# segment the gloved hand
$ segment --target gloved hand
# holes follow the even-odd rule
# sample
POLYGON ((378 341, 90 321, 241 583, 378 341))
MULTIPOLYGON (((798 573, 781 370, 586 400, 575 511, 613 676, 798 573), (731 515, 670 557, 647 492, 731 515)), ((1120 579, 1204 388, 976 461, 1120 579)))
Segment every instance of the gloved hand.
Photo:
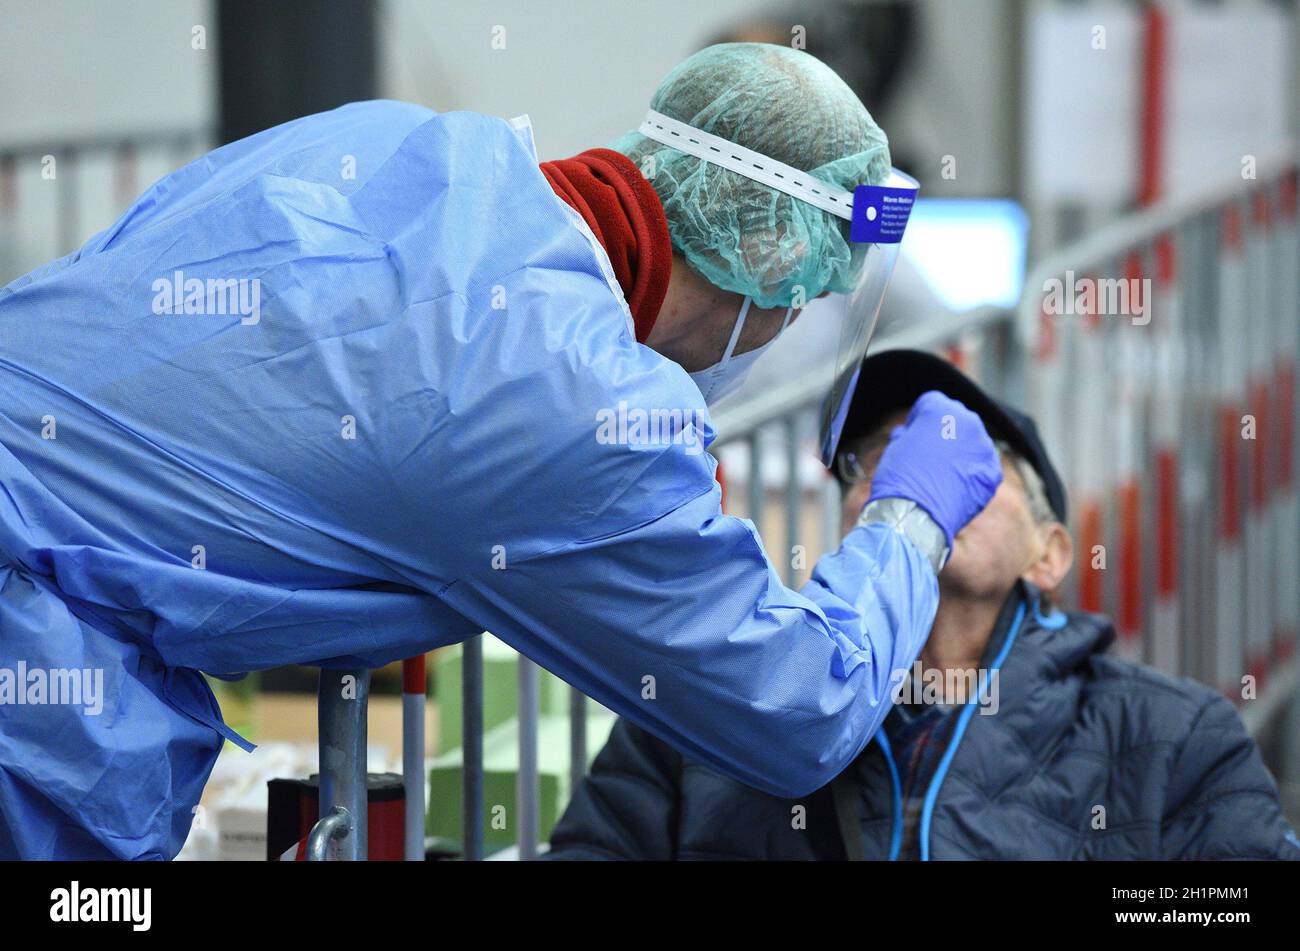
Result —
POLYGON ((937 391, 928 391, 915 402, 904 425, 895 428, 873 476, 870 501, 895 497, 911 500, 925 510, 945 534, 950 550, 956 534, 988 504, 1002 480, 1001 459, 980 418, 959 402, 937 391))

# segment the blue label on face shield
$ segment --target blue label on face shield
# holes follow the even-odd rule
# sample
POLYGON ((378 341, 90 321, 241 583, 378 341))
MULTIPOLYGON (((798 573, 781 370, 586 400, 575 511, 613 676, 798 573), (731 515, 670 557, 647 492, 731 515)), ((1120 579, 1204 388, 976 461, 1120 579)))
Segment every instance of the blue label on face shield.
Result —
POLYGON ((888 244, 901 242, 916 196, 915 189, 882 186, 860 185, 855 188, 850 231, 850 241, 888 244))

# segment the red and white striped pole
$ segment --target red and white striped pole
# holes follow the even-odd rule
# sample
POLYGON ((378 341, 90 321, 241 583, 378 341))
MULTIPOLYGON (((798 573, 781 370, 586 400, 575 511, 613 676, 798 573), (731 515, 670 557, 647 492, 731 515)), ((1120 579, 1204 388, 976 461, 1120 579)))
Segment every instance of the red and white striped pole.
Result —
MULTIPOLYGON (((1066 360, 1063 356, 1066 340, 1064 325, 1058 323, 1059 317, 1049 312, 1044 298, 1035 326, 1023 330, 1033 345, 1033 359, 1028 361, 1027 396, 1036 413, 1041 436, 1049 454, 1055 461, 1072 495, 1077 487, 1072 440, 1075 420, 1066 407, 1065 390, 1068 381, 1066 360)), ((1079 575, 1072 572, 1059 593, 1064 597, 1069 597, 1069 586, 1078 584, 1079 575)), ((1072 601, 1078 603, 1077 595, 1072 601)))
MULTIPOLYGON (((1116 322, 1111 327, 1117 351, 1114 369, 1115 383, 1115 404, 1113 416, 1114 464, 1113 474, 1117 505, 1118 573, 1116 621, 1120 653, 1136 660, 1142 659, 1143 607, 1143 580, 1142 495, 1140 411, 1141 392, 1138 358, 1149 328, 1118 322, 1119 315, 1111 315, 1116 322)), ((1134 252, 1124 261, 1123 276, 1129 291, 1130 311, 1135 315, 1140 307, 1150 307, 1150 300, 1141 300, 1143 268, 1140 255, 1134 252)))
POLYGON ((1241 680, 1245 667, 1245 602, 1241 500, 1242 486, 1242 424, 1246 361, 1242 336, 1245 283, 1241 213, 1233 201, 1222 209, 1219 260, 1218 304, 1215 314, 1220 365, 1218 391, 1216 400, 1218 417, 1216 499, 1217 526, 1214 649, 1215 662, 1214 679, 1220 690, 1236 703, 1241 701, 1241 680))
POLYGON ((1186 329, 1182 324, 1182 300, 1176 277, 1176 248, 1171 235, 1162 235, 1155 244, 1155 295, 1151 303, 1154 358, 1154 383, 1151 402, 1152 436, 1155 572, 1151 663, 1173 676, 1184 672, 1179 604, 1179 548, 1182 533, 1180 528, 1179 435, 1181 416, 1180 395, 1186 370, 1180 344, 1186 329))
POLYGON ((1271 272, 1275 284, 1274 337, 1273 341, 1275 410, 1273 431, 1276 456, 1274 505, 1277 547, 1274 561, 1276 602, 1274 637, 1274 656, 1279 663, 1292 657, 1300 625, 1300 605, 1297 600, 1300 589, 1300 490, 1297 485, 1297 445, 1296 368, 1300 353, 1300 279, 1296 262, 1300 262, 1300 223, 1297 216, 1297 174, 1294 167, 1280 180, 1271 272))
POLYGON ((1246 340, 1246 411, 1255 427, 1251 438, 1242 440, 1248 466, 1244 548, 1246 635, 1246 670, 1255 680, 1256 689, 1262 689, 1269 670, 1273 646, 1274 518, 1271 510, 1272 462, 1275 440, 1271 386, 1274 378, 1271 348, 1275 304, 1272 299, 1269 266, 1271 231, 1271 211, 1265 191, 1258 188, 1251 197, 1251 226, 1245 231, 1244 248, 1246 266, 1245 297, 1245 320, 1238 331, 1246 340))
POLYGON ((968 357, 968 352, 963 340, 958 339, 943 348, 943 357, 956 368, 967 375, 971 374, 968 357))
POLYGON ((404 860, 409 861, 425 861, 424 837, 426 808, 424 766, 427 681, 426 655, 405 659, 402 664, 403 758, 404 812, 404 860))
MULTIPOLYGON (((1104 387, 1100 384, 1107 379, 1102 326, 1098 314, 1094 311, 1079 316, 1083 323, 1074 335, 1078 381, 1091 395, 1075 401, 1077 425, 1074 432, 1076 469, 1080 496, 1078 531, 1081 555, 1079 606, 1082 611, 1105 613, 1105 570, 1111 565, 1111 554, 1105 546, 1103 501, 1107 478, 1105 458, 1110 454, 1096 451, 1107 442, 1107 410, 1104 387)), ((1095 275, 1086 275, 1085 280, 1096 286, 1095 275)))

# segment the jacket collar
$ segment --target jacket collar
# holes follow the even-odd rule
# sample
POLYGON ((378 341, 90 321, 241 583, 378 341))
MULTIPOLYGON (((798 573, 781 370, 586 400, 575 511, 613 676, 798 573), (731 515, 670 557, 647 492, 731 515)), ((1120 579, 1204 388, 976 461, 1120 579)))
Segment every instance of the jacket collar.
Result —
MULTIPOLYGON (((1019 600, 1028 604, 1025 625, 1004 666, 1008 667, 1014 662, 1018 668, 1024 666, 1037 677, 1056 679, 1074 672, 1087 663, 1092 656, 1105 652, 1115 639, 1115 631, 1109 619, 1098 615, 1070 612, 1048 611, 1043 607, 1041 592, 1029 583, 1019 582, 1009 598, 1009 602, 1019 600)), ((995 636, 1005 639, 1006 631, 995 627, 995 636)))
MULTIPOLYGON (((1035 586, 1018 580, 1001 607, 981 660, 982 670, 989 670, 1009 636, 1018 610, 1023 603, 1026 609, 1016 640, 998 672, 998 705, 1000 714, 1032 703, 1035 697, 1041 698, 1044 684, 1063 680, 1088 663, 1091 657, 1105 652, 1116 637, 1109 619, 1096 615, 1050 611, 1042 607, 1042 595, 1035 586)), ((899 712, 890 712, 891 730, 898 726, 899 712)))

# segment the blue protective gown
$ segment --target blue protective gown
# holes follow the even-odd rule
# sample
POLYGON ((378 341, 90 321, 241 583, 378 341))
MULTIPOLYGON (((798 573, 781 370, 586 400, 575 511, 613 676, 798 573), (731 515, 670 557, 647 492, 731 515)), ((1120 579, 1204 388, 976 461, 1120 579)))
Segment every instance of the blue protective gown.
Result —
POLYGON ((930 629, 937 601, 936 577, 917 549, 887 527, 857 528, 800 593, 782 586, 749 521, 722 515, 713 459, 686 439, 597 439, 599 413, 620 407, 678 408, 711 440, 704 403, 685 371, 635 341, 628 311, 594 238, 543 179, 528 140, 504 120, 373 101, 292 122, 219 149, 155 183, 118 221, 79 250, 0 289, 0 702, 6 670, 101 669, 103 707, 0 703, 0 857, 170 857, 179 849, 227 729, 200 671, 226 675, 293 663, 377 665, 490 631, 612 709, 708 764, 771 794, 802 795, 829 780, 862 749, 887 711, 890 672, 910 665, 930 629), (242 309, 227 313, 207 281, 245 281, 242 309), (173 288, 204 281, 180 308, 173 288))

